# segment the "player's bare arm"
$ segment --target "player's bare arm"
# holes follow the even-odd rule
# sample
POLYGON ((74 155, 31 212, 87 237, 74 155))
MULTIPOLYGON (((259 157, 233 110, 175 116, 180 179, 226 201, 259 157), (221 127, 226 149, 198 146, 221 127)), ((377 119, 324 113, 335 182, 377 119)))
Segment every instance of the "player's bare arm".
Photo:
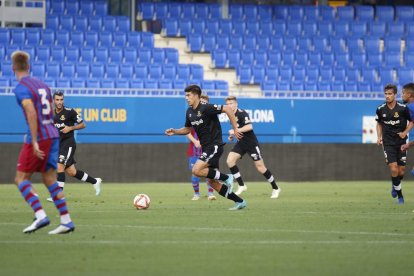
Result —
POLYGON ((232 126, 234 132, 234 136, 238 139, 241 139, 243 136, 243 134, 239 131, 237 127, 237 123, 236 118, 233 111, 230 106, 224 105, 223 108, 223 112, 226 113, 229 119, 232 126))
POLYGON ((26 99, 22 101, 22 105, 24 109, 32 138, 32 142, 33 150, 34 154, 40 159, 44 159, 45 155, 45 153, 39 149, 39 146, 37 140, 37 130, 38 132, 37 116, 33 103, 31 99, 26 99))
POLYGON ((74 125, 75 126, 66 126, 60 131, 65 134, 71 131, 78 130, 85 128, 86 126, 84 122, 82 122, 82 123, 74 125))
POLYGON ((406 129, 402 132, 401 132, 397 134, 401 137, 400 138, 404 139, 412 129, 414 125, 412 121, 410 121, 407 125, 406 129))
POLYGON ((378 122, 376 126, 377 136, 377 145, 382 145, 382 127, 378 122))
POLYGON ((185 136, 193 143, 196 148, 201 148, 201 144, 200 144, 199 140, 195 139, 193 135, 190 133, 185 136))
POLYGON ((170 128, 164 131, 167 136, 178 135, 186 135, 190 133, 191 132, 191 128, 189 127, 182 127, 184 128, 176 129, 170 128))

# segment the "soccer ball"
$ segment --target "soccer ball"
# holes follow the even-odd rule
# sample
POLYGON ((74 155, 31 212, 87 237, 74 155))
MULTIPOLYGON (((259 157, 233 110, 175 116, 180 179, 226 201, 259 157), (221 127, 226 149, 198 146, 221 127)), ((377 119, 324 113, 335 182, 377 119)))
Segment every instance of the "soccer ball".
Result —
POLYGON ((136 195, 133 201, 134 206, 138 209, 140 210, 149 208, 150 203, 150 199, 148 195, 144 194, 139 194, 137 195, 136 195))

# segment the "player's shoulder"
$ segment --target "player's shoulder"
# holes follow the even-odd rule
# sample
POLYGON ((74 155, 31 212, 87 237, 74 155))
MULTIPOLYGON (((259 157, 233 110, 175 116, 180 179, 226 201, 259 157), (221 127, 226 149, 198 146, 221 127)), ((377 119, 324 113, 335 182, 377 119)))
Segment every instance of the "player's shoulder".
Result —
POLYGON ((399 102, 397 102, 397 106, 402 107, 400 108, 405 108, 407 105, 403 103, 399 102))
POLYGON ((377 109, 379 110, 383 109, 386 105, 386 102, 384 102, 384 103, 378 106, 377 109))

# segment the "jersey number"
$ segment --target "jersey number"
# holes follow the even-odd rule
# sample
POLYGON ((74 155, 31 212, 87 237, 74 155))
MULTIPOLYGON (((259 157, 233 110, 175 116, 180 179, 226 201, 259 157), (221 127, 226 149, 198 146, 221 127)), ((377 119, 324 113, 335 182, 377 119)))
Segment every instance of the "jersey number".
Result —
POLYGON ((42 113, 43 115, 47 115, 50 114, 51 108, 50 103, 47 98, 47 91, 45 89, 41 88, 42 89, 38 89, 39 94, 41 95, 42 113))

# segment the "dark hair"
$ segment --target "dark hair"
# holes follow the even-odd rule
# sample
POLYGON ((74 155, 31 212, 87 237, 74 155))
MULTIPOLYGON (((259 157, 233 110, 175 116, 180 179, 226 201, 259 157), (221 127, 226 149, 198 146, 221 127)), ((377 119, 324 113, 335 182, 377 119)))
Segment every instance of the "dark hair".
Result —
POLYGON ((408 90, 409 93, 414 93, 414 83, 408 83, 404 85, 403 88, 404 90, 408 90))
POLYGON ((190 93, 196 94, 200 97, 202 93, 201 88, 197 85, 188 85, 185 89, 184 91, 187 93, 188 92, 192 92, 190 93))
POLYGON ((397 86, 393 84, 387 84, 384 88, 384 92, 388 90, 393 90, 393 93, 396 94, 397 94, 397 86))
POLYGON ((56 96, 64 96, 64 95, 63 91, 59 90, 56 90, 53 95, 53 100, 55 97, 56 96))
POLYGON ((228 96, 226 99, 226 101, 236 101, 237 103, 237 98, 234 96, 228 96))

